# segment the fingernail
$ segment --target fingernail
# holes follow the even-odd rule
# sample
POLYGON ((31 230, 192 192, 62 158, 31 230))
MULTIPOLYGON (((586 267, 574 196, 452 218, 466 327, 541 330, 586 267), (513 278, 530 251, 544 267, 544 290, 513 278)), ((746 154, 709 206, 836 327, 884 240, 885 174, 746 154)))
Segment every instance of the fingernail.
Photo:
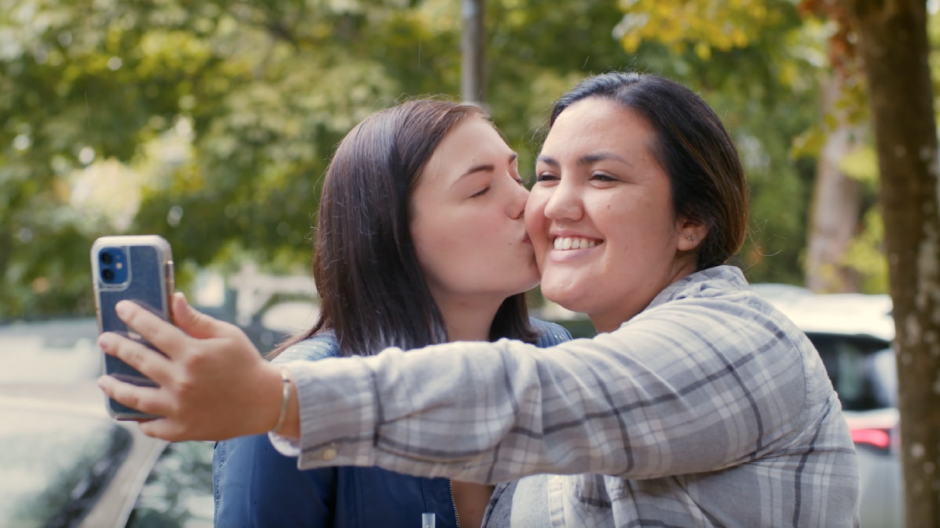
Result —
POLYGON ((110 350, 112 344, 112 340, 110 336, 106 334, 102 334, 98 339, 98 344, 101 349, 106 352, 110 350))
POLYGON ((129 306, 129 301, 121 301, 115 306, 115 310, 118 316, 122 317, 128 314, 129 306))

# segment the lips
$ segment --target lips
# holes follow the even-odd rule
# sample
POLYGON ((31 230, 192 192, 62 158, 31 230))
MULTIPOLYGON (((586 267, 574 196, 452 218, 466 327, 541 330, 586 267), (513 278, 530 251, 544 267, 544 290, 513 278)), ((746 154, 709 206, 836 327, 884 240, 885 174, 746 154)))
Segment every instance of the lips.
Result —
POLYGON ((553 249, 558 250, 572 250, 592 248, 602 243, 602 240, 577 236, 572 236, 568 237, 556 237, 553 242, 553 249))

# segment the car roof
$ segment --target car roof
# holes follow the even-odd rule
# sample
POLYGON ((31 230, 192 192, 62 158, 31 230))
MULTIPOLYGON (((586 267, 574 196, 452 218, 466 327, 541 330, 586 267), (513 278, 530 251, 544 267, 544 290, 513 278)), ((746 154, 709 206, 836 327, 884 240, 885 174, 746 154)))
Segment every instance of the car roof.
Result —
POLYGON ((806 333, 814 333, 865 336, 872 337, 888 342, 895 338, 895 326, 892 314, 892 301, 888 295, 850 294, 816 294, 802 288, 785 285, 762 285, 754 284, 752 289, 771 303, 806 333))

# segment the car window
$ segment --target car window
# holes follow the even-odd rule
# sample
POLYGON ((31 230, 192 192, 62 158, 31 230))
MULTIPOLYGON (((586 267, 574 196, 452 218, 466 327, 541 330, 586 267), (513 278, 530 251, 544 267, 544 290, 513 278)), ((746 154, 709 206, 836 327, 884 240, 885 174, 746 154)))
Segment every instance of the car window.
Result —
POLYGON ((888 373, 885 358, 893 362, 893 354, 890 350, 885 350, 889 344, 881 340, 864 336, 812 333, 807 332, 808 336, 818 351, 829 376, 845 410, 855 411, 873 410, 893 406, 896 383, 888 378, 894 371, 888 373))
POLYGON ((155 465, 147 480, 126 526, 130 528, 191 528, 212 527, 214 511, 212 472, 213 443, 203 442, 185 442, 169 444, 155 465))
POLYGON ((874 390, 879 400, 884 402, 889 406, 893 407, 897 405, 897 395, 898 387, 897 366, 895 354, 892 349, 886 349, 875 353, 870 358, 872 378, 874 390))
POLYGON ((32 410, 0 409, 0 526, 68 526, 87 512, 98 498, 101 491, 111 479, 131 447, 132 439, 130 433, 103 417, 64 414, 44 415, 32 410))

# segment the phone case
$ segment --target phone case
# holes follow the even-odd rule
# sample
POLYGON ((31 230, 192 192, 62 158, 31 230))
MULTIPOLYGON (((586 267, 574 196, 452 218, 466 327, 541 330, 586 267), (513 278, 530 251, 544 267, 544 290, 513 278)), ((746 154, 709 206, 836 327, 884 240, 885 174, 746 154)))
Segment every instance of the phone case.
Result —
MULTIPOLYGON (((90 250, 97 317, 100 332, 115 332, 153 348, 147 341, 127 327, 115 313, 115 305, 122 300, 132 300, 151 311, 166 321, 170 321, 169 304, 174 289, 172 252, 169 243, 161 237, 154 235, 136 236, 110 236, 97 239, 90 250), (121 274, 119 283, 107 280, 102 276, 110 270, 112 279, 116 273, 121 274), (108 265, 103 263, 105 252, 110 254, 108 265)), ((142 386, 157 386, 154 382, 116 357, 104 353, 103 372, 120 380, 142 386)), ((109 413, 117 420, 139 420, 157 417, 123 405, 108 397, 107 405, 109 413)))

